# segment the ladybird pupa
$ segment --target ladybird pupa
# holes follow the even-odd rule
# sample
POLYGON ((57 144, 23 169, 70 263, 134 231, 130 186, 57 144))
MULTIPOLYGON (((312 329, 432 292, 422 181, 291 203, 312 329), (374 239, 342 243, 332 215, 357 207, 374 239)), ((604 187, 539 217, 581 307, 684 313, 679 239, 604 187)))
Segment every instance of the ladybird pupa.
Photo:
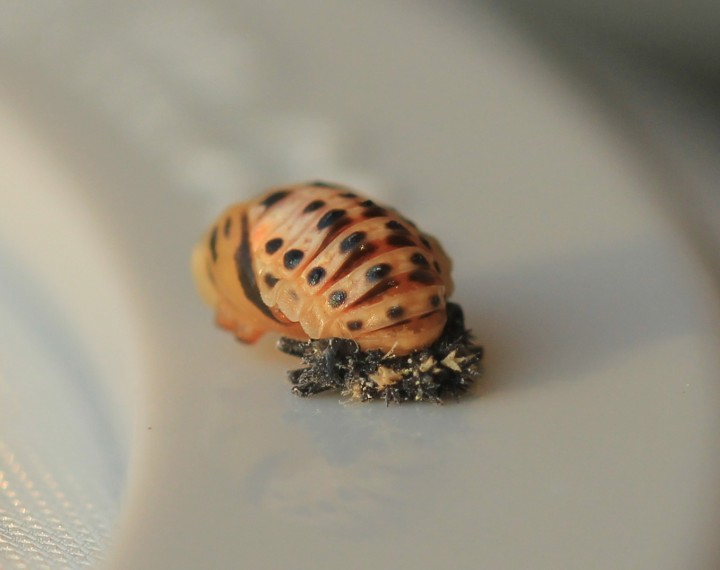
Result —
POLYGON ((246 343, 253 343, 268 331, 281 333, 280 350, 302 357, 308 367, 289 373, 297 394, 307 395, 335 387, 364 400, 381 395, 393 400, 414 399, 439 399, 443 393, 462 392, 476 374, 483 349, 471 343, 460 313, 450 322, 447 300, 453 289, 450 260, 437 240, 426 234, 392 208, 381 205, 343 186, 319 181, 273 188, 252 200, 227 208, 193 250, 192 267, 199 294, 215 311, 216 323, 246 343), (452 328, 459 344, 452 347, 461 356, 452 359, 453 367, 426 365, 430 357, 434 363, 448 362, 447 354, 428 354, 415 371, 405 361, 427 352, 445 338, 448 328, 452 328), (435 388, 410 377, 415 373, 435 376, 448 371, 464 380, 453 389, 435 388), (404 361, 404 371, 391 366, 393 360, 404 361), (469 356, 464 367, 457 364, 464 355, 469 356))

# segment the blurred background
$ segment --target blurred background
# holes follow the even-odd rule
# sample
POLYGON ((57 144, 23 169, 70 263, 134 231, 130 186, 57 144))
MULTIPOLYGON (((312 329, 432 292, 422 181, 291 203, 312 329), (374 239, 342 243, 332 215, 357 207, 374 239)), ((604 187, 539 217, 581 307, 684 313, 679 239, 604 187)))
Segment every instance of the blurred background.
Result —
MULTIPOLYGON (((320 176, 375 190, 383 200, 408 203, 411 215, 431 208, 431 194, 418 191, 418 181, 467 189, 454 195, 452 214, 464 214, 458 199, 474 193, 463 148, 489 149, 479 166, 499 181, 526 159, 527 179, 544 176, 553 164, 539 149, 557 135, 545 109, 585 117, 601 138, 608 129, 657 184, 650 184, 665 209, 674 213, 710 275, 720 278, 720 33, 720 3, 709 0, 622 0, 388 1, 353 6, 351 1, 164 0, 113 2, 0 0, 0 283, 0 568, 80 568, 112 559, 116 568, 126 567, 122 552, 106 553, 112 532, 135 536, 126 521, 144 517, 143 504, 181 493, 177 483, 165 485, 162 472, 172 452, 146 439, 159 425, 180 430, 180 420, 165 408, 176 388, 160 383, 150 397, 139 398, 136 384, 159 369, 159 355, 176 354, 202 311, 178 312, 187 295, 178 273, 192 240, 222 207, 252 188, 320 176), (124 507, 131 481, 153 481, 124 507), (474 121, 487 132, 474 138, 462 128, 474 121), (161 334, 149 322, 167 323, 174 333, 161 334), (140 426, 137 417, 155 419, 140 426)), ((449 222, 430 220, 431 232, 441 234, 449 222)), ((457 249, 464 236, 449 236, 457 249)))
POLYGON ((665 156, 673 164, 669 168, 682 173, 685 182, 678 181, 673 185, 678 192, 674 206, 691 217, 690 230, 703 235, 699 239, 708 242, 707 254, 718 260, 720 205, 717 196, 718 171, 715 158, 720 147, 720 120, 718 108, 720 85, 720 68, 718 57, 720 39, 713 29, 720 18, 720 6, 710 0, 698 0, 687 2, 580 2, 560 0, 538 3, 522 0, 492 4, 507 15, 582 82, 587 90, 611 109, 614 120, 641 139, 641 144, 653 146, 657 156, 665 156))

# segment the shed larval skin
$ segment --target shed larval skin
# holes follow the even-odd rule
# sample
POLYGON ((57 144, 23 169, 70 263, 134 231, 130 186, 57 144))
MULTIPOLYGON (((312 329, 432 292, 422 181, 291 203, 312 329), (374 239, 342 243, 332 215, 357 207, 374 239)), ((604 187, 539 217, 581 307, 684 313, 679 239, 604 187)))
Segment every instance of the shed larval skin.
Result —
POLYGON ((402 355, 428 346, 438 339, 446 322, 446 299, 452 293, 451 262, 439 243, 393 209, 377 204, 343 186, 321 181, 274 188, 254 200, 232 206, 219 217, 193 251, 192 269, 200 295, 215 311, 217 324, 233 333, 242 342, 253 343, 269 330, 302 340, 337 337, 354 339, 362 350, 378 349, 393 355, 402 355))

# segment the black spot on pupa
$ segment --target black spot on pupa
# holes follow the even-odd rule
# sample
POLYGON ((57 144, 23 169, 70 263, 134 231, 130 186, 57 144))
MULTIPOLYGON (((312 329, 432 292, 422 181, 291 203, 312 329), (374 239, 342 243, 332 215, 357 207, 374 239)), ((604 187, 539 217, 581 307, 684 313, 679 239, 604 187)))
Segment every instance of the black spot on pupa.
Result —
POLYGON ((422 253, 416 252, 410 257, 410 261, 417 266, 426 268, 429 267, 429 263, 427 259, 422 253))
POLYGON ((268 209, 278 202, 284 199, 290 192, 286 190, 278 191, 271 194, 262 201, 261 205, 265 206, 266 209, 268 209))
POLYGON ((405 233, 409 233, 409 230, 404 226, 395 220, 390 221, 386 223, 386 228, 395 231, 397 231, 405 233))
POLYGON ((356 194, 352 192, 347 192, 340 194, 340 197, 347 198, 357 198, 357 194, 356 194))
POLYGON ((367 219, 385 216, 387 213, 385 209, 378 206, 373 206, 367 209, 362 213, 363 217, 367 219))
POLYGON ((325 206, 325 202, 322 200, 315 200, 311 202, 304 208, 303 213, 307 214, 317 210, 325 206))
POLYGON ((346 301, 347 295, 345 291, 341 290, 337 290, 332 292, 329 296, 328 301, 329 305, 333 308, 336 308, 340 306, 346 301))
POLYGON ((333 225, 345 216, 346 212, 344 209, 334 209, 327 212, 322 216, 318 222, 317 227, 318 230, 322 230, 333 225))
POLYGON ((309 285, 314 286, 318 284, 319 282, 323 280, 326 274, 326 270, 322 267, 318 266, 310 270, 306 278, 309 285))
POLYGON ((227 217, 224 226, 223 231, 225 238, 229 238, 232 230, 232 219, 231 217, 227 217))
POLYGON ((372 200, 368 199, 360 203, 360 206, 367 208, 376 206, 376 205, 372 200))
POLYGON ((440 265, 436 260, 433 264, 433 266, 438 273, 441 273, 441 267, 440 265))
POLYGON ((430 298, 430 302, 431 306, 437 308, 440 304, 440 297, 437 295, 432 295, 430 298))
POLYGON ((268 287, 272 288, 276 285, 279 280, 279 279, 269 273, 266 273, 264 277, 264 281, 268 287))
POLYGON ((348 321, 347 326, 348 330, 355 331, 359 330, 361 329, 363 325, 362 321, 358 320, 348 321))
POLYGON ((328 188, 337 189, 338 187, 337 185, 327 182, 319 180, 317 180, 308 184, 308 186, 318 187, 323 188, 328 188))
POLYGON ((423 269, 419 269, 411 272, 408 277, 410 281, 416 282, 424 284, 432 284, 436 282, 436 278, 434 274, 427 270, 423 269))
POLYGON ((403 307, 398 305, 399 306, 394 306, 392 307, 387 310, 387 314, 388 318, 395 320, 400 318, 404 315, 404 311, 403 307))
POLYGON ((430 243, 425 237, 421 237, 420 240, 421 242, 427 249, 432 250, 432 247, 430 243))
POLYGON ((386 263, 383 263, 372 266, 366 272, 366 277, 367 281, 373 283, 378 281, 385 277, 389 274, 392 269, 391 265, 386 263))
POLYGON ((386 241, 388 245, 395 247, 409 247, 417 245, 410 237, 403 235, 389 235, 386 241))
POLYGON ((358 247, 364 240, 366 236, 366 232, 358 231, 351 234, 342 241, 340 245, 340 253, 347 253, 358 247))
POLYGON ((304 256, 304 252, 297 249, 293 249, 286 252, 284 256, 283 261, 285 268, 290 269, 295 269, 299 265, 302 260, 304 256))
POLYGON ((213 229, 209 238, 209 247, 213 262, 217 261, 218 256, 217 249, 217 245, 218 229, 216 225, 213 229))
POLYGON ((283 244, 282 238, 274 238, 265 243, 265 250, 267 254, 272 254, 276 252, 283 244))

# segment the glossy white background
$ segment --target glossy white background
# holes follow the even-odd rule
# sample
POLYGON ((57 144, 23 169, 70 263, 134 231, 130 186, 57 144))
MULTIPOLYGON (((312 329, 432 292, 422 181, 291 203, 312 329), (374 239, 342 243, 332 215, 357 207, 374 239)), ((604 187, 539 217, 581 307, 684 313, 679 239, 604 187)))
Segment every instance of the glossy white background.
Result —
MULTIPOLYGON (((41 312, 1 312, 2 335, 18 345, 0 362, 0 386, 20 397, 2 400, 1 442, 13 441, 43 459, 32 488, 45 493, 48 475, 70 472, 83 479, 83 492, 55 508, 91 547, 83 558, 67 548, 71 568, 104 558, 108 568, 345 568, 469 566, 499 568, 713 568, 717 561, 718 479, 718 296, 699 251, 660 196, 667 180, 649 155, 572 81, 493 12, 459 3, 302 1, 283 11, 278 4, 163 2, 98 5, 79 2, 57 9, 17 5, 3 28, 2 93, 6 166, 1 244, 22 271, 4 262, 1 306, 40 307, 41 312), (487 351, 486 380, 470 398, 443 406, 343 405, 334 395, 303 401, 290 395, 283 371, 296 363, 274 351, 271 338, 249 350, 211 326, 211 317, 196 297, 188 271, 189 249, 221 207, 272 184, 318 177, 342 180, 399 207, 442 240, 456 261, 457 300, 487 351), (45 328, 46 313, 58 314, 56 328, 45 328), (19 288, 29 299, 23 306, 12 297, 19 288), (93 398, 74 396, 86 384, 93 398)), ((28 550, 1 535, 0 560, 11 568, 28 550)), ((5 493, 0 506, 6 513, 18 508, 5 493)), ((5 454, 0 471, 13 473, 5 454)), ((45 512, 27 511, 42 524, 45 512)))

